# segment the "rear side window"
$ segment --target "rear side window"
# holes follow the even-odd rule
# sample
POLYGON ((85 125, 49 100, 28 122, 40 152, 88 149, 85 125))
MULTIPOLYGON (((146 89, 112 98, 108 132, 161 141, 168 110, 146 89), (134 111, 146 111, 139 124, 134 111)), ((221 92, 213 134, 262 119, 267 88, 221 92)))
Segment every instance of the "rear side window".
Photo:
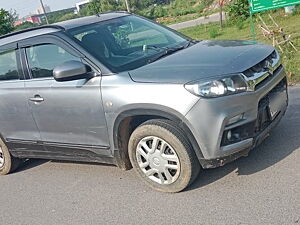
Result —
POLYGON ((52 77, 53 75, 53 69, 57 66, 64 63, 64 62, 72 60, 76 60, 80 61, 80 58, 74 56, 69 53, 62 48, 56 45, 52 44, 47 44, 43 45, 33 46, 26 49, 26 52, 29 65, 32 75, 33 78, 37 78, 52 77))
POLYGON ((17 66, 16 53, 13 49, 13 51, 9 51, 2 53, 0 53, 0 81, 10 80, 14 80, 19 79, 18 71, 17 66))

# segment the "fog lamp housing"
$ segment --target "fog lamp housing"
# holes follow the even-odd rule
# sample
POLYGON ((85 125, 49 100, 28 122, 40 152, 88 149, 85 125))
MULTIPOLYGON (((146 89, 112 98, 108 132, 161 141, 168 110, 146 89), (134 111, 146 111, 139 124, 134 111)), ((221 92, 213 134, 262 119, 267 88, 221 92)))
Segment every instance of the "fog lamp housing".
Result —
POLYGON ((227 125, 231 125, 240 121, 243 120, 244 116, 244 113, 240 114, 239 114, 235 116, 230 118, 228 121, 227 125))

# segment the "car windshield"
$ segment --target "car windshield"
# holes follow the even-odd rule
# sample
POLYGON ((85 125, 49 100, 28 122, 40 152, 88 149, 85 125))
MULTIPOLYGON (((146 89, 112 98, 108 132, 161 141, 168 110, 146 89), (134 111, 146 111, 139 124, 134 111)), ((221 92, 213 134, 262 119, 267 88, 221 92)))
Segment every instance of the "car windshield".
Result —
POLYGON ((113 72, 118 72, 132 70, 159 59, 163 56, 173 53, 178 49, 179 50, 183 48, 189 41, 186 37, 145 19, 135 16, 129 15, 81 27, 75 28, 69 31, 72 37, 76 39, 83 47, 113 72))

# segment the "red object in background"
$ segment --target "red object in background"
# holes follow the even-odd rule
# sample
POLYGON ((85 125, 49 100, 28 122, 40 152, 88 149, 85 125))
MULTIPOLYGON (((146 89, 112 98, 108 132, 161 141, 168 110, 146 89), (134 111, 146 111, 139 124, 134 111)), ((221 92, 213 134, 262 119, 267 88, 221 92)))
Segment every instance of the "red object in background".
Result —
POLYGON ((37 24, 41 23, 41 21, 39 17, 34 16, 30 16, 25 19, 28 23, 29 22, 36 23, 37 24))
POLYGON ((14 26, 17 26, 23 24, 25 22, 29 22, 37 24, 40 24, 41 22, 41 20, 39 16, 29 16, 25 17, 19 20, 14 23, 14 26))
POLYGON ((19 20, 15 22, 14 25, 15 26, 21 25, 23 22, 22 20, 19 20))

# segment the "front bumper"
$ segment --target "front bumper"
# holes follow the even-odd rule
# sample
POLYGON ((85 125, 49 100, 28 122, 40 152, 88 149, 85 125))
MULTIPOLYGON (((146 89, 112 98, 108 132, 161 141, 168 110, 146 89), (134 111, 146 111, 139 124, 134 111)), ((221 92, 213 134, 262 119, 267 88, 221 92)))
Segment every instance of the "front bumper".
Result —
POLYGON ((248 156, 249 151, 259 145, 264 139, 268 137, 270 132, 280 121, 284 115, 286 110, 282 111, 271 124, 259 134, 252 139, 249 140, 251 140, 251 144, 249 146, 245 144, 244 148, 241 148, 241 150, 231 155, 219 158, 213 159, 200 159, 200 162, 203 168, 214 168, 222 166, 239 158, 244 156, 248 156))
POLYGON ((199 160, 203 168, 212 168, 221 166, 242 156, 247 156, 250 150, 262 142, 268 135, 271 129, 279 123, 287 108, 287 98, 285 101, 283 96, 287 94, 286 76, 283 68, 274 75, 268 83, 254 92, 212 99, 200 99, 197 103, 186 116, 190 124, 190 128, 201 150, 203 157, 200 157, 199 160), (224 136, 226 136, 228 130, 243 130, 240 140, 227 143, 224 142, 224 136), (276 104, 278 113, 268 113, 272 107, 269 104, 270 95, 281 95, 282 101, 276 104), (229 120, 237 115, 243 115, 243 119, 235 123, 229 125, 229 120))

